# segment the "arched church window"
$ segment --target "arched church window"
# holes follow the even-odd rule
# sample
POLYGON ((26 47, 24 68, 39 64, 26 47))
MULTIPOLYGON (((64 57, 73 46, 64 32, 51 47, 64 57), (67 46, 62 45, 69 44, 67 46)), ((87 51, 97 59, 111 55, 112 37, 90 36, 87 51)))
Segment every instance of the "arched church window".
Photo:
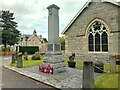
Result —
POLYGON ((106 32, 103 32, 102 35, 102 51, 106 52, 107 50, 108 52, 108 36, 106 32))
POLYGON ((95 35, 95 51, 100 51, 100 35, 101 34, 97 33, 95 35))
POLYGON ((94 41, 93 36, 91 32, 89 35, 88 41, 89 39, 89 51, 94 51, 94 43, 93 39, 94 41))
POLYGON ((90 52, 108 52, 108 37, 107 30, 104 24, 98 21, 95 21, 91 26, 88 33, 88 44, 89 48, 88 46, 90 52))

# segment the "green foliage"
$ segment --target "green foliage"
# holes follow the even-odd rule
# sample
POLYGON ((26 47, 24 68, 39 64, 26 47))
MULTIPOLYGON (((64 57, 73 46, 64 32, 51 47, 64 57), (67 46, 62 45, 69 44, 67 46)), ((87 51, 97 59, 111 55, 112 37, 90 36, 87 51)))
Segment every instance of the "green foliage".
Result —
MULTIPOLYGON (((33 60, 30 58, 28 58, 28 60, 23 59, 23 68, 34 66, 38 66, 42 64, 43 62, 43 57, 41 57, 41 60, 33 60)), ((16 67, 17 67, 17 59, 16 62, 11 64, 11 66, 16 67)))
POLYGON ((73 53, 70 57, 69 55, 69 60, 72 61, 74 61, 75 55, 75 53, 73 53))
MULTIPOLYGON (((82 68, 83 66, 83 62, 79 61, 76 61, 76 65, 78 68, 82 68)), ((64 60, 64 63, 67 64, 69 60, 64 60)))
POLYGON ((32 56, 32 60, 40 60, 41 58, 40 57, 40 53, 38 52, 34 52, 36 53, 32 56))
POLYGON ((92 64, 99 66, 103 66, 105 64, 101 61, 98 60, 96 61, 92 64))
POLYGON ((8 47, 2 46, 1 49, 3 51, 10 51, 10 47, 8 47))
POLYGON ((63 37, 60 38, 61 50, 65 50, 65 38, 63 37))
POLYGON ((48 42, 46 38, 43 38, 43 40, 46 44, 48 42))
MULTIPOLYGON (((34 54, 34 53, 39 51, 39 47, 37 46, 19 46, 19 52, 23 52, 21 53, 27 52, 29 54, 34 54)), ((16 48, 16 51, 18 51, 18 45, 16 48)))
POLYGON ((14 21, 13 21, 15 18, 13 16, 14 13, 10 13, 10 11, 2 11, 2 16, 0 18, 1 18, 0 22, 2 22, 2 26, 1 24, 0 28, 2 28, 1 32, 0 30, 0 34, 3 34, 1 35, 0 36, 2 36, 2 44, 5 45, 6 48, 6 45, 13 45, 19 41, 19 39, 20 31, 19 31, 15 28, 17 28, 17 23, 14 21))
POLYGON ((1 49, 3 51, 5 51, 5 46, 2 46, 1 49))
MULTIPOLYGON (((118 82, 118 74, 104 74, 95 80, 95 86, 96 88, 118 88, 118 84, 120 83, 118 82)), ((106 90, 106 89, 102 89, 102 90, 106 90)), ((96 89, 96 90, 99 90, 99 89, 96 89)), ((101 89, 100 90, 101 90, 101 89)))

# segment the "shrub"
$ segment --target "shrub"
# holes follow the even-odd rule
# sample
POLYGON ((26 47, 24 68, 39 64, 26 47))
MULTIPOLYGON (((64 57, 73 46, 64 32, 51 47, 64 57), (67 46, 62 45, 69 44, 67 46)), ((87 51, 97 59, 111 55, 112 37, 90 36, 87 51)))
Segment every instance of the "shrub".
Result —
POLYGON ((32 60, 40 60, 41 58, 40 59, 40 54, 41 53, 37 52, 32 56, 32 60))
MULTIPOLYGON (((21 53, 27 52, 29 54, 34 54, 34 53, 39 51, 39 47, 37 46, 19 46, 19 52, 23 52, 21 53)), ((18 45, 16 48, 16 51, 18 51, 18 45)))
POLYGON ((97 60, 97 61, 93 63, 94 65, 99 66, 103 66, 105 64, 101 61, 97 60))
POLYGON ((70 57, 69 55, 69 60, 72 61, 74 61, 75 55, 75 53, 73 53, 70 57))
POLYGON ((10 51, 10 47, 6 47, 5 49, 5 46, 2 46, 1 49, 3 51, 10 51))

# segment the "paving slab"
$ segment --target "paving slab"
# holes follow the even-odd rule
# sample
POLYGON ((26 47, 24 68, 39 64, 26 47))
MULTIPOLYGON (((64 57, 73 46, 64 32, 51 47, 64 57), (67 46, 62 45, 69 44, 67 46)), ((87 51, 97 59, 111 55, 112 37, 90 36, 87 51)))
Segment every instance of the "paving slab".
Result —
MULTIPOLYGON (((31 78, 39 81, 52 86, 56 88, 82 88, 82 82, 83 70, 79 68, 71 68, 66 66, 66 68, 65 66, 66 71, 58 74, 55 74, 51 75, 45 74, 39 71, 39 66, 34 66, 26 68, 18 68, 10 66, 7 62, 6 64, 4 64, 5 67, 9 69, 13 70, 21 74, 31 78)), ((95 79, 101 75, 102 74, 96 74, 95 72, 95 79)))

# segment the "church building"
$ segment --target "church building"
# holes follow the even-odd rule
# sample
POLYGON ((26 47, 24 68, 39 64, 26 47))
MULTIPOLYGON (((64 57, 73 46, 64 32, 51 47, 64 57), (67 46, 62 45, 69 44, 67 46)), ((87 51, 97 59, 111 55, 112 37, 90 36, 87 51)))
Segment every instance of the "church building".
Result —
POLYGON ((96 0, 89 0, 89 1, 85 3, 85 4, 71 21, 66 27, 63 31, 62 34, 65 35, 65 53, 66 55, 70 55, 73 53, 74 53, 78 56, 80 60, 92 60, 96 58, 97 58, 100 60, 108 60, 110 55, 116 55, 120 54, 120 3, 115 1, 109 0, 99 0, 99 2, 93 2, 96 0))

